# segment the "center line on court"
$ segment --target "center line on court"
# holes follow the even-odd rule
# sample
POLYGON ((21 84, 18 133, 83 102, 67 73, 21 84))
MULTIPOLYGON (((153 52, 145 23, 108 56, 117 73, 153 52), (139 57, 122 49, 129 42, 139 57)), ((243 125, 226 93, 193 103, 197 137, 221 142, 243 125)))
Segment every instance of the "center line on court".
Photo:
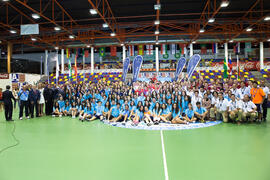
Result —
POLYGON ((167 163, 166 158, 166 154, 164 144, 163 133, 162 129, 160 132, 161 140, 162 147, 163 159, 164 170, 165 176, 165 180, 169 180, 168 174, 167 163))

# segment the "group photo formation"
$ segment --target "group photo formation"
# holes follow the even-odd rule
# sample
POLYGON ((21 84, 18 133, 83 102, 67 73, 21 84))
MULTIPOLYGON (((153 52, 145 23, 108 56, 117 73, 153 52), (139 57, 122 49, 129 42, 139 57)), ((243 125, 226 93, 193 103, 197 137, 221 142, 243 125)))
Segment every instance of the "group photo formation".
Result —
POLYGON ((122 180, 171 180, 175 179, 196 180, 269 180, 270 154, 270 114, 270 4, 265 0, 189 0, 153 0, 149 1, 135 0, 120 1, 116 0, 64 0, 41 1, 33 0, 0 0, 0 180, 45 180, 50 179, 67 180, 71 179, 122 180))

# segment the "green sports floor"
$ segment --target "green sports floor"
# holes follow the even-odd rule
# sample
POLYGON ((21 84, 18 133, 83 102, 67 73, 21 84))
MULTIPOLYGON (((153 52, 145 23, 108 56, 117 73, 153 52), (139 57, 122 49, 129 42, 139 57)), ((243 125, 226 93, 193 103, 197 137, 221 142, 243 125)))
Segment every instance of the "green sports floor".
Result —
MULTIPOLYGON (((88 179, 95 180, 206 180, 270 180, 270 119, 268 115, 268 122, 261 124, 249 124, 245 125, 223 124, 199 129, 172 131, 153 131, 126 129, 106 125, 98 121, 81 123, 77 119, 44 117, 30 120, 15 121, 15 136, 21 143, 17 146, 0 153, 0 180, 84 180, 88 179)), ((12 136, 14 122, 5 122, 3 111, 0 115, 0 149, 17 143, 12 136)), ((14 112, 14 119, 18 117, 18 112, 14 112)))

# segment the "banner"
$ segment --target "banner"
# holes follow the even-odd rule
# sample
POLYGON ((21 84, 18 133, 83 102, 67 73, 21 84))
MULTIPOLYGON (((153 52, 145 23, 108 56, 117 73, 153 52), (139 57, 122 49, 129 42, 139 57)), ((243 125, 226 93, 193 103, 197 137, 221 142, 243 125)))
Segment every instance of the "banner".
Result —
POLYGON ((117 47, 115 46, 111 46, 110 48, 111 52, 111 56, 117 56, 117 47))
POLYGON ((88 58, 89 56, 89 50, 85 50, 85 57, 88 58))
POLYGON ((217 54, 218 52, 218 43, 213 43, 212 46, 212 52, 213 54, 217 54))
POLYGON ((105 56, 105 48, 103 47, 101 47, 99 53, 101 57, 105 56))
POLYGON ((126 58, 124 61, 123 66, 123 82, 125 82, 128 70, 128 69, 130 62, 130 58, 126 58))
POLYGON ((9 79, 9 74, 0 74, 0 79, 9 79))
POLYGON ((162 44, 161 49, 161 54, 166 55, 164 54, 168 54, 167 51, 167 44, 162 44))
POLYGON ((245 45, 245 51, 247 52, 251 52, 252 50, 251 42, 246 42, 245 45))
POLYGON ((180 54, 182 55, 186 54, 186 45, 184 44, 179 44, 180 48, 180 54))
POLYGON ((177 81, 178 77, 182 72, 186 64, 186 58, 182 57, 178 60, 178 62, 177 63, 175 75, 175 79, 173 80, 177 81))
POLYGON ((143 57, 139 55, 137 56, 136 56, 133 62, 133 82, 137 81, 138 76, 141 68, 141 66, 143 62, 143 57))
POLYGON ((146 50, 147 48, 146 53, 148 55, 153 55, 153 45, 146 45, 146 50))
POLYGON ((139 45, 138 48, 138 55, 144 55, 144 45, 139 45))
POLYGON ((234 47, 234 53, 237 55, 239 55, 240 51, 240 42, 237 42, 234 47))
POLYGON ((129 48, 129 52, 128 50, 129 56, 134 56, 134 45, 130 45, 128 46, 129 48))
POLYGON ((201 54, 207 54, 207 49, 206 44, 201 44, 201 54))
POLYGON ((176 54, 176 44, 171 44, 171 54, 174 55, 176 54))
POLYGON ((190 78, 195 70, 195 69, 199 63, 201 59, 201 56, 197 54, 196 54, 192 56, 189 61, 187 68, 188 79, 190 78))

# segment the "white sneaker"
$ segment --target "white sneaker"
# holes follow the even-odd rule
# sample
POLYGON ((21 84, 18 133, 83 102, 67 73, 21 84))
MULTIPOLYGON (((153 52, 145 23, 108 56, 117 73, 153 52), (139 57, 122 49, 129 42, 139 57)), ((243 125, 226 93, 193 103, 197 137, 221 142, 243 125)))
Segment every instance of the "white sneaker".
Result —
POLYGON ((30 117, 28 116, 25 118, 30 119, 30 117))
POLYGON ((59 117, 62 117, 62 115, 59 115, 59 117))
POLYGON ((18 119, 22 120, 24 118, 21 117, 18 119))
POLYGON ((76 116, 72 116, 73 120, 75 117, 76 116))
POLYGON ((52 115, 52 117, 55 117, 55 115, 52 115))

